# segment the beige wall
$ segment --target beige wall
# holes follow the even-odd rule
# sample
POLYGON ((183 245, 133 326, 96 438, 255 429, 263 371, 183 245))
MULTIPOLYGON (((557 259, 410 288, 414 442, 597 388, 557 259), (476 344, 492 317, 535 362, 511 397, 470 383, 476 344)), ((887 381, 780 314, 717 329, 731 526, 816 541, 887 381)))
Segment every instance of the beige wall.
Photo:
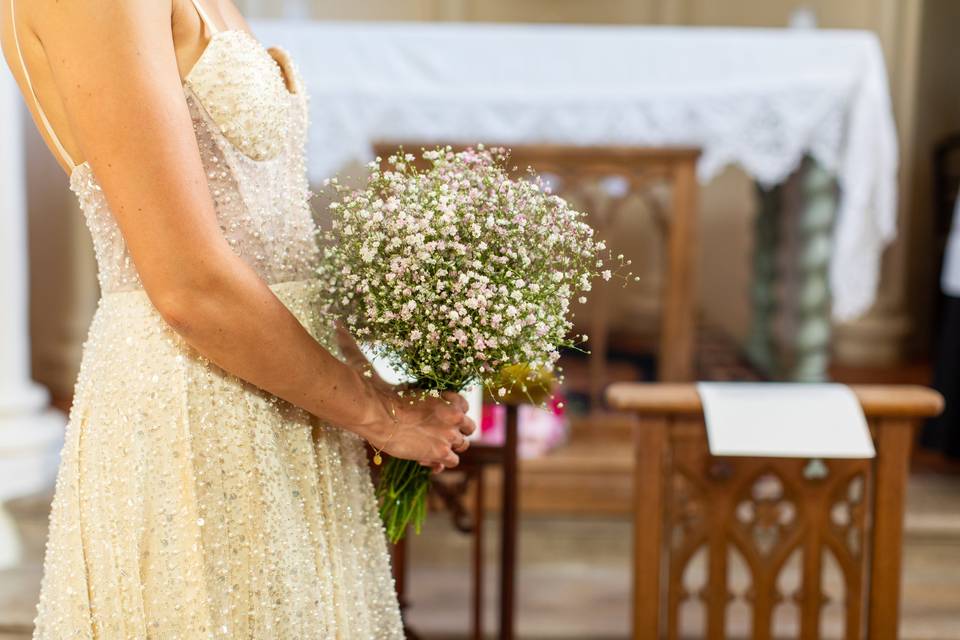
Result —
POLYGON ((936 290, 931 285, 939 278, 936 252, 930 249, 934 231, 932 150, 946 135, 960 133, 960 52, 957 47, 957 39, 960 34, 960 3, 956 0, 927 0, 922 22, 922 39, 918 52, 918 72, 916 80, 916 116, 914 125, 912 156, 907 159, 914 171, 913 181, 903 195, 910 205, 909 237, 907 243, 912 268, 909 274, 907 304, 909 308, 916 309, 918 330, 915 334, 915 346, 919 349, 930 343, 932 337, 926 329, 934 323, 930 315, 936 290))

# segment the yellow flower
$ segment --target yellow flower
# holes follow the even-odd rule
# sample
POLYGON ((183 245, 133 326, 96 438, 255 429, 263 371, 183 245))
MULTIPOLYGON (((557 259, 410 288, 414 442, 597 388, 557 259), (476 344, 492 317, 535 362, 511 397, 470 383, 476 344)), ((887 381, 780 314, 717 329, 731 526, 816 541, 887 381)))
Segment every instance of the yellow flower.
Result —
POLYGON ((526 362, 507 366, 499 371, 488 388, 488 395, 491 400, 507 404, 530 404, 541 405, 550 398, 556 379, 552 372, 544 368, 533 369, 526 362), (494 389, 498 390, 496 397, 491 396, 494 389))

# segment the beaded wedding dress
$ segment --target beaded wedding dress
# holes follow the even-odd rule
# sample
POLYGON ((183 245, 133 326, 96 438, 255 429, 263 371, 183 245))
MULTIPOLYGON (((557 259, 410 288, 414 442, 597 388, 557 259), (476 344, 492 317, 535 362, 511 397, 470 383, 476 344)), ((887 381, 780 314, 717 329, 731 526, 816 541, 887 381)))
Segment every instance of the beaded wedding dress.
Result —
MULTIPOLYGON (((69 181, 80 202, 95 245, 102 295, 88 334, 56 482, 34 638, 187 640, 214 638, 279 640, 315 638, 354 640, 403 637, 397 600, 363 442, 358 436, 318 422, 313 416, 231 375, 206 360, 167 326, 147 297, 91 167, 84 162, 74 167, 69 181)), ((246 31, 217 31, 197 1, 193 0, 212 38, 183 85, 221 229, 235 251, 256 270, 311 334, 333 351, 331 325, 319 314, 312 274, 318 258, 304 162, 307 107, 302 80, 283 49, 266 50, 246 31)))

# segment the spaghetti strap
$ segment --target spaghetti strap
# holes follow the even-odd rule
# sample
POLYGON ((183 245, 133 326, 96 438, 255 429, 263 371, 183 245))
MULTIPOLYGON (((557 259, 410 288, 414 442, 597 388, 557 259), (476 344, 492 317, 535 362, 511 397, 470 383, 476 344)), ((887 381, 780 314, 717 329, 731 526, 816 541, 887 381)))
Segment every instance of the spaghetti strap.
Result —
POLYGON ((72 171, 78 166, 74 161, 61 142, 50 123, 38 99, 31 80, 22 52, 17 31, 15 8, 15 0, 10 0, 11 14, 11 25, 15 47, 23 72, 25 81, 30 94, 33 100, 37 113, 41 122, 58 152, 65 161, 72 171))
POLYGON ((216 34, 219 30, 216 25, 209 16, 199 0, 191 0, 194 6, 201 19, 211 34, 216 34))

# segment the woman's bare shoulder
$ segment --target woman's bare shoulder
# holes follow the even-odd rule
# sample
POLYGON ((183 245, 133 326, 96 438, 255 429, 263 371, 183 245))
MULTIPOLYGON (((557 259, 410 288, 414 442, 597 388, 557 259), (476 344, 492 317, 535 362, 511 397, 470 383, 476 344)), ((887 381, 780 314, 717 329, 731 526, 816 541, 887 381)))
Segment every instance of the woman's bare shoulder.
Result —
POLYGON ((47 65, 42 63, 44 58, 53 63, 52 56, 58 51, 62 54, 74 52, 79 56, 94 54, 99 44, 107 48, 112 41, 151 31, 169 31, 174 5, 185 0, 0 0, 0 44, 8 66, 19 79, 22 73, 21 56, 33 76, 43 74, 47 65))
POLYGON ((56 35, 68 37, 72 34, 77 34, 85 28, 94 28, 98 25, 110 28, 118 28, 131 22, 136 23, 156 24, 158 20, 166 22, 171 18, 173 9, 182 0, 0 0, 0 20, 4 42, 12 36, 11 26, 14 11, 19 34, 22 38, 25 33, 44 40, 56 35))
POLYGON ((172 3, 181 0, 0 0, 0 40, 5 60, 25 97, 34 119, 52 150, 54 146, 44 121, 44 117, 71 158, 56 154, 65 170, 83 158, 80 143, 72 126, 68 101, 105 84, 104 77, 119 70, 118 61, 140 55, 145 60, 151 58, 158 42, 163 43, 163 33, 170 33, 172 3))

